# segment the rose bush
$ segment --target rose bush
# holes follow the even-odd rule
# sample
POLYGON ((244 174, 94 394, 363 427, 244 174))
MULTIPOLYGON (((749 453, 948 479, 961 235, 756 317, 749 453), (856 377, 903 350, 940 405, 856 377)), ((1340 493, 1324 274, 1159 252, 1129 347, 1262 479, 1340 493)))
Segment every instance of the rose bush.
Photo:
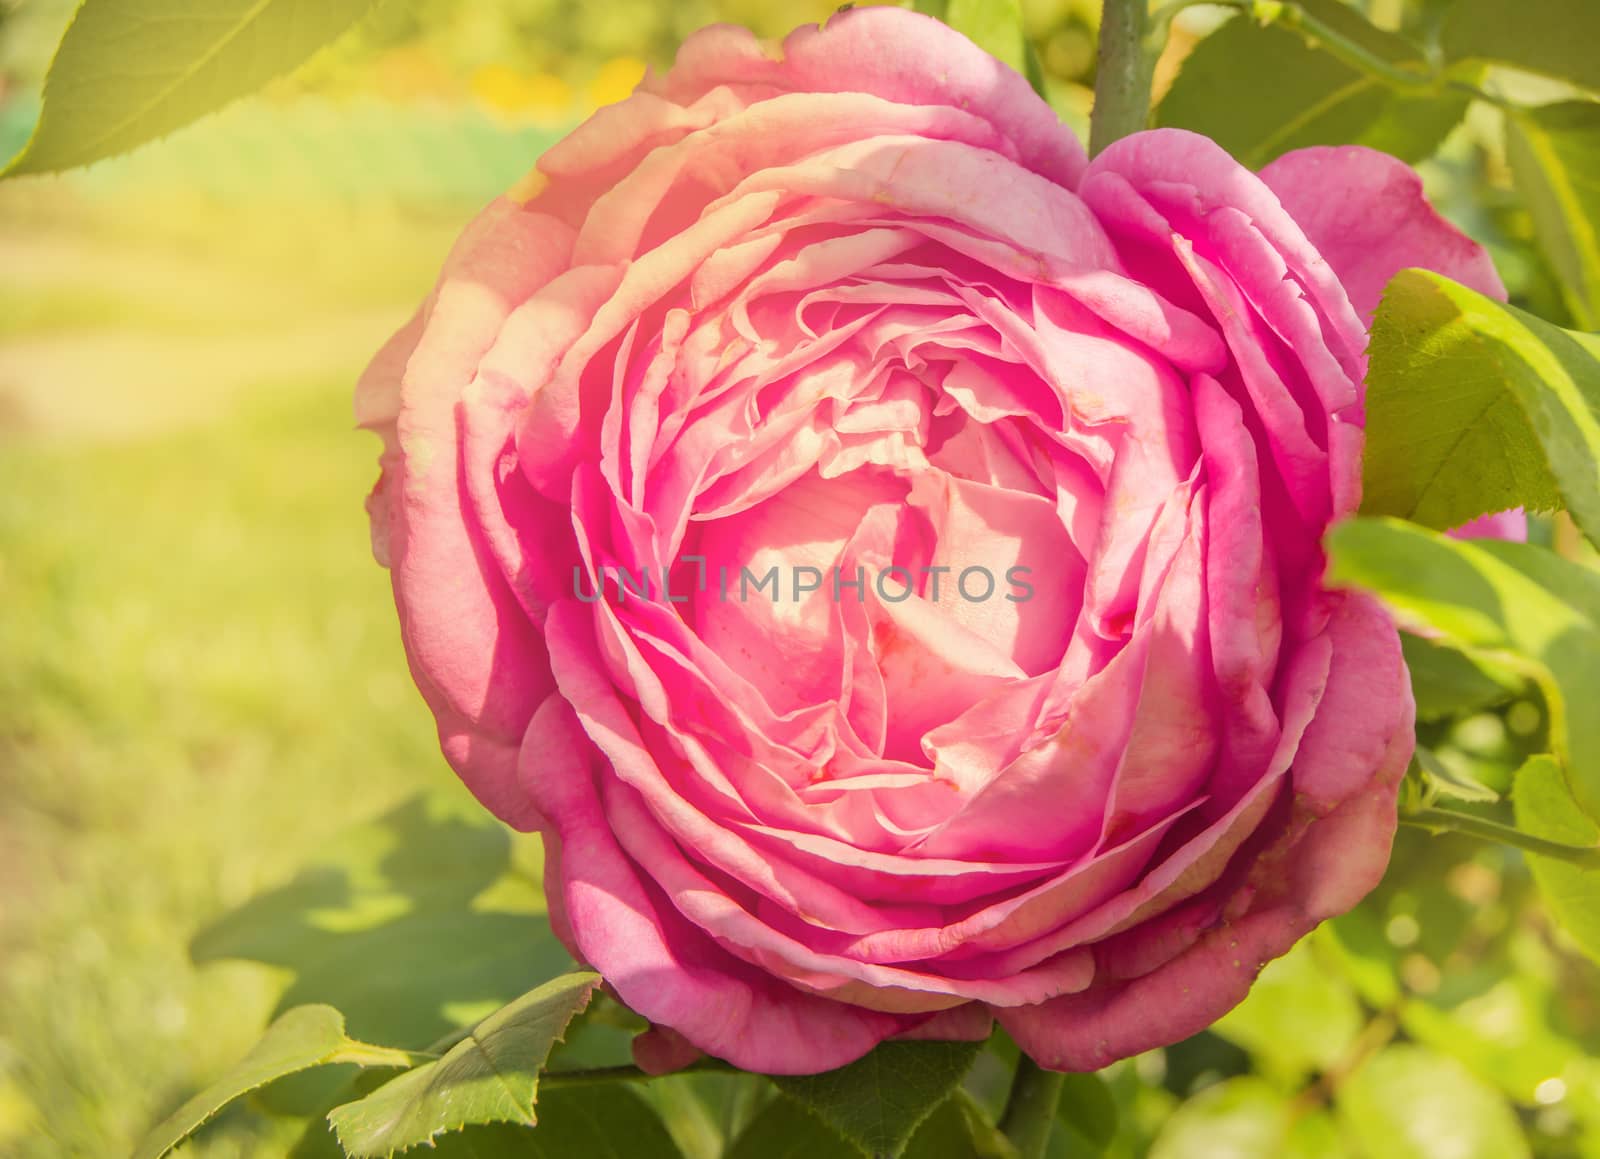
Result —
POLYGON ((1199 1031, 1242 998, 1262 964, 1367 893, 1384 869, 1412 738, 1412 703, 1395 630, 1372 598, 1323 588, 1322 534, 1359 502, 1366 326, 1389 275, 1419 265, 1500 293, 1485 253, 1432 212, 1408 167, 1364 148, 1305 149, 1252 174, 1203 137, 1150 131, 1117 142, 1093 161, 1021 78, 939 23, 895 8, 855 9, 774 46, 724 26, 691 37, 671 70, 580 126, 465 232, 422 311, 380 353, 358 388, 359 418, 384 436, 383 475, 370 501, 376 554, 390 566, 409 660, 452 764, 483 803, 511 824, 544 832, 551 917, 572 950, 663 1032, 641 1042, 644 1064, 670 1066, 686 1043, 752 1070, 807 1073, 845 1064, 892 1035, 977 1037, 996 1019, 1044 1066, 1083 1070, 1199 1031))

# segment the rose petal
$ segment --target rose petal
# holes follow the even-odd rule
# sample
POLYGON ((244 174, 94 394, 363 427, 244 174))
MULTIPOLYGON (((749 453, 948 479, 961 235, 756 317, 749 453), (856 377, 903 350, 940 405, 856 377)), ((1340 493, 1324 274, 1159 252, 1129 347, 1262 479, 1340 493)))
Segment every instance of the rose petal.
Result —
POLYGON ((1435 271, 1504 302, 1507 293, 1487 252, 1436 212, 1425 197, 1422 180, 1410 166, 1389 155, 1360 146, 1308 147, 1281 155, 1261 170, 1261 178, 1335 271, 1360 315, 1369 321, 1389 280, 1402 269, 1414 267, 1435 271))
POLYGON ((562 907, 582 959, 601 973, 629 1007, 654 1023, 672 1027, 693 1045, 740 1068, 770 1074, 813 1073, 846 1065, 901 1028, 895 1017, 809 995, 732 956, 679 915, 668 898, 623 855, 598 799, 595 762, 571 709, 560 696, 551 696, 538 710, 528 729, 522 762, 527 790, 560 836, 560 867, 549 879, 562 896, 562 907))

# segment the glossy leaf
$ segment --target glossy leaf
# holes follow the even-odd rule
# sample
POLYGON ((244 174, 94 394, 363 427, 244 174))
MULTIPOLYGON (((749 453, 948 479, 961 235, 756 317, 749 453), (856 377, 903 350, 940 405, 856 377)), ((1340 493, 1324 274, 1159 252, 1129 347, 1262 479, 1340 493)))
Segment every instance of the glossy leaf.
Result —
POLYGON ((1363 586, 1377 593, 1405 627, 1438 633, 1441 642, 1510 666, 1520 666, 1541 685, 1550 712, 1552 741, 1575 795, 1592 816, 1600 816, 1600 714, 1588 709, 1600 681, 1600 628, 1564 597, 1587 590, 1587 569, 1528 544, 1462 542, 1399 521, 1363 519, 1337 526, 1328 536, 1331 555, 1330 583, 1363 586), (1573 590, 1559 594, 1532 578, 1545 572, 1558 577, 1573 590))
POLYGON ((254 1048, 222 1077, 186 1102, 152 1130, 134 1153, 134 1159, 158 1159, 180 1143, 227 1104, 272 1081, 303 1070, 332 1063, 352 1063, 377 1066, 407 1066, 410 1060, 404 1052, 363 1044, 346 1037, 344 1019, 336 1009, 322 1004, 294 1008, 277 1018, 254 1048))
POLYGON ((1524 1159, 1531 1154, 1515 1114, 1500 1094, 1476 1077, 1459 1061, 1416 1046, 1396 1044, 1371 1057, 1339 1087, 1338 1113, 1347 1132, 1368 1159, 1524 1159))
POLYGON ((258 897, 199 933, 190 947, 196 962, 235 958, 262 962, 294 972, 279 1008, 309 1002, 327 1002, 343 1011, 353 1034, 419 1048, 509 1002, 539 980, 571 970, 572 961, 543 918, 543 899, 530 867, 516 863, 512 835, 464 794, 415 797, 374 822, 351 828, 332 842, 328 851, 285 886, 258 897))
POLYGON ((1520 506, 1545 511, 1563 503, 1592 539, 1600 535, 1600 365, 1586 339, 1429 272, 1408 269, 1391 281, 1375 317, 1370 353, 1363 513, 1399 516, 1441 530, 1459 526, 1481 515, 1520 506))
POLYGON ((794 1100, 786 1097, 780 1097, 772 1100, 738 1137, 726 1153, 725 1159, 861 1159, 863 1152, 825 1124, 819 1117, 794 1100))
POLYGON ((903 1159, 1016 1159, 1016 1148, 999 1130, 982 1109, 967 1093, 959 1088, 938 1106, 916 1131, 905 1150, 903 1159))
MULTIPOLYGON (((438 1136, 428 1149, 411 1153, 433 1159, 668 1159, 685 1159, 655 1112, 634 1087, 620 1082, 543 1090, 538 1101, 538 1126, 505 1123, 483 1124, 438 1136)), ((326 1131, 314 1150, 303 1141, 291 1154, 291 1159, 343 1159, 344 1153, 326 1131)))
MULTIPOLYGON (((724 1159, 864 1159, 876 1159, 876 1155, 847 1140, 792 1098, 781 1096, 772 1100, 739 1136, 724 1159)), ((902 1159, 1016 1159, 1015 1149, 973 1101, 958 1090, 932 1110, 905 1145, 902 1159)))
POLYGON ((347 1159, 327 1117, 334 1109, 342 1105, 355 1102, 376 1090, 393 1076, 386 1072, 368 1070, 357 1072, 331 1089, 322 1092, 320 1100, 311 1108, 300 1108, 290 1113, 307 1120, 304 1128, 289 1150, 287 1159, 347 1159))
MULTIPOLYGON (((1403 97, 1370 73, 1360 71, 1288 29, 1262 24, 1242 13, 1202 40, 1184 62, 1175 81, 1156 111, 1157 124, 1193 130, 1211 137, 1251 169, 1293 149, 1320 144, 1366 144, 1412 161, 1429 156, 1465 113, 1467 101, 1459 96, 1403 97)), ((1301 0, 1301 7, 1377 57, 1396 64, 1423 64, 1420 49, 1373 26, 1356 10, 1335 0, 1301 0)))
POLYGON ((611 1083, 547 1090, 539 1099, 536 1127, 478 1127, 456 1135, 445 1136, 436 1143, 438 1159, 453 1159, 448 1143, 455 1138, 469 1138, 478 1131, 499 1129, 520 1148, 506 1154, 535 1159, 569 1159, 580 1156, 584 1159, 682 1159, 682 1154, 656 1113, 637 1091, 627 1084, 611 1083))
POLYGON ((1514 697, 1523 682, 1518 677, 1412 634, 1404 632, 1401 637, 1402 651, 1409 673, 1419 721, 1432 721, 1468 715, 1505 702, 1514 697))
POLYGON ((1516 187, 1529 211, 1542 251, 1561 280, 1567 305, 1578 325, 1588 331, 1600 327, 1600 102, 1568 102, 1511 111, 1506 117, 1506 148, 1516 187))
MULTIPOLYGON (((1513 791, 1513 803, 1518 827, 1533 835, 1566 844, 1594 846, 1600 843, 1600 825, 1578 807, 1558 765, 1548 757, 1538 756, 1529 760, 1518 772, 1513 791)), ((1585 869, 1563 860, 1530 855, 1528 861, 1545 901, 1559 923, 1591 958, 1600 963, 1600 871, 1585 869)))
POLYGON ((867 1153, 898 1155, 920 1123, 953 1091, 972 1064, 983 1044, 967 1043, 904 1041, 883 1043, 859 1061, 830 1072, 812 1076, 774 1076, 773 1083, 867 1153))
POLYGON ((779 1097, 764 1076, 745 1073, 695 1073, 689 1072, 656 1078, 640 1087, 640 1093, 654 1108, 687 1159, 721 1159, 726 1148, 739 1135, 769 1101, 779 1097))
POLYGON ((1600 571, 1546 550, 1520 543, 1496 540, 1475 541, 1480 550, 1519 572, 1592 624, 1600 625, 1600 571))
POLYGON ((61 171, 118 154, 174 131, 285 74, 350 27, 371 8, 373 0, 229 0, 153 5, 144 0, 85 0, 66 33, 47 75, 41 117, 30 141, 4 172, 8 175, 61 171))
POLYGON ((1520 0, 1512 7, 1503 0, 1457 0, 1448 8, 1440 37, 1446 57, 1452 61, 1479 60, 1505 63, 1591 89, 1600 90, 1600 55, 1593 50, 1600 38, 1600 6, 1589 0, 1520 0))
POLYGON ((551 1050, 573 1017, 585 1007, 601 978, 594 973, 576 972, 546 983, 483 1020, 439 1059, 406 1072, 359 1101, 336 1108, 329 1116, 342 1147, 354 1159, 389 1155, 392 1151, 429 1142, 435 1135, 470 1125, 497 1122, 534 1123, 539 1076, 551 1050))

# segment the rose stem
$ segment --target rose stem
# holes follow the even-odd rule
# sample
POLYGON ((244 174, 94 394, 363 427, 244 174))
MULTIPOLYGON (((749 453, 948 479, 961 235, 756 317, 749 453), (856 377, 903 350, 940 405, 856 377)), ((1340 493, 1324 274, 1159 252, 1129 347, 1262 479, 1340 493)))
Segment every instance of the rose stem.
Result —
POLYGON ((1150 18, 1148 0, 1105 0, 1100 27, 1094 100, 1091 113, 1090 153, 1097 154, 1113 141, 1146 128, 1148 122, 1154 66, 1160 47, 1150 43, 1150 18))
POLYGON ((1057 1104, 1065 1078, 1063 1074, 1045 1070, 1025 1054, 1021 1054, 999 1127, 1016 1146, 1020 1159, 1041 1159, 1045 1154, 1055 1118, 1057 1104))

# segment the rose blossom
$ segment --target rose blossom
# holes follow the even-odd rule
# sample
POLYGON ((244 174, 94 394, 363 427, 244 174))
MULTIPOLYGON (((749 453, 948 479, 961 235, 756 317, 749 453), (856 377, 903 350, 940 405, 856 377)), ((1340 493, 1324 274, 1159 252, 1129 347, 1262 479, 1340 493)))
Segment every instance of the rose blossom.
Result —
POLYGON ((573 951, 659 1028, 640 1054, 657 1066, 683 1041, 750 1070, 807 1073, 846 1064, 889 1036, 974 1037, 998 1020, 1043 1066, 1084 1070, 1198 1032, 1241 999, 1262 965, 1370 890, 1385 867, 1414 717, 1395 629, 1368 595, 1323 590, 1321 536, 1359 501, 1365 325, 1390 274, 1421 265, 1499 294, 1486 254, 1430 210, 1410 169, 1365 148, 1302 149, 1252 174, 1203 137, 1162 129, 1120 140, 1093 161, 1019 76, 931 18, 867 7, 768 45, 730 26, 696 33, 668 72, 590 118, 467 229, 422 311, 380 353, 358 388, 359 418, 384 436, 383 475, 370 501, 377 555, 391 567, 406 649, 451 763, 482 802, 512 825, 544 832, 552 920, 573 951), (702 568, 911 572, 917 593, 894 601, 874 588, 722 598, 702 568), (952 578, 969 567, 1028 569, 1033 599, 951 597, 952 578), (619 568, 667 575, 673 593, 584 595, 619 568))

